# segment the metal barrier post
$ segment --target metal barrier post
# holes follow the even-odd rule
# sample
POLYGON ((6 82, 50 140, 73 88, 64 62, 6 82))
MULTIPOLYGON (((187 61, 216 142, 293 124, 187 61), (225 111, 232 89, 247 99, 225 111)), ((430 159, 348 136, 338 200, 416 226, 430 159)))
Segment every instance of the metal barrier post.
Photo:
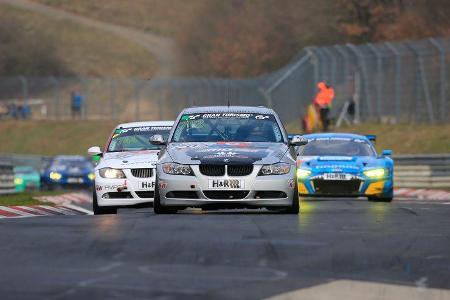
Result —
POLYGON ((377 99, 376 103, 377 111, 378 118, 381 119, 381 103, 382 99, 381 98, 383 81, 382 80, 382 71, 383 73, 382 66, 382 58, 378 50, 373 44, 370 43, 366 45, 369 47, 376 57, 376 61, 377 69, 376 74, 377 74, 376 95, 376 99, 377 99))
MULTIPOLYGON (((358 65, 360 65, 362 72, 361 84, 364 88, 365 100, 367 101, 367 105, 368 111, 370 117, 373 117, 373 111, 372 107, 371 98, 368 91, 367 84, 367 67, 364 58, 359 50, 355 45, 351 44, 346 44, 346 47, 352 51, 355 55, 356 56, 358 61, 358 65)), ((360 110, 360 100, 358 104, 360 110)))
POLYGON ((428 84, 426 76, 422 57, 420 54, 411 43, 407 43, 407 44, 413 52, 415 55, 418 66, 418 75, 424 91, 427 110, 429 120, 431 124, 434 124, 435 122, 433 111, 428 84))
POLYGON ((390 51, 394 54, 395 60, 395 85, 394 83, 395 89, 395 109, 396 121, 398 122, 400 119, 400 105, 401 97, 400 99, 401 91, 401 87, 400 83, 401 77, 401 56, 399 52, 396 47, 392 44, 388 42, 385 44, 390 51))
POLYGON ((432 45, 438 50, 440 59, 440 90, 439 88, 440 94, 440 120, 443 122, 447 120, 448 120, 448 116, 446 106, 446 98, 447 84, 447 80, 446 67, 447 69, 446 60, 446 53, 445 49, 436 39, 432 38, 428 39, 432 45))
POLYGON ((324 47, 322 48, 325 55, 326 56, 328 57, 328 61, 330 62, 330 70, 329 81, 331 86, 334 86, 336 82, 335 78, 337 77, 335 76, 336 70, 336 63, 335 58, 331 50, 327 48, 324 47))

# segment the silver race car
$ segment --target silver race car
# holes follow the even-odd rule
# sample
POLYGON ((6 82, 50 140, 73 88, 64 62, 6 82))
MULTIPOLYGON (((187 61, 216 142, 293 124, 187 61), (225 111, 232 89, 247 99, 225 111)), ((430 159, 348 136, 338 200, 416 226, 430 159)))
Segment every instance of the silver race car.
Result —
POLYGON ((202 107, 185 109, 178 117, 168 139, 160 135, 153 136, 152 143, 156 145, 167 145, 161 152, 157 168, 157 183, 155 188, 154 209, 155 213, 173 213, 187 207, 200 207, 204 209, 237 208, 259 208, 264 207, 288 213, 298 214, 299 209, 294 146, 303 145, 307 141, 297 135, 289 142, 285 130, 276 113, 271 109, 260 107, 218 106, 220 107, 202 107))
POLYGON ((156 134, 167 138, 174 121, 161 121, 159 122, 140 122, 121 124, 115 128, 105 148, 104 152, 97 146, 89 148, 88 153, 95 157, 100 157, 100 161, 95 170, 95 189, 93 195, 93 208, 94 214, 112 214, 116 213, 118 207, 149 203, 153 202, 155 182, 155 166, 158 159, 158 153, 161 147, 150 143, 150 137, 156 134))

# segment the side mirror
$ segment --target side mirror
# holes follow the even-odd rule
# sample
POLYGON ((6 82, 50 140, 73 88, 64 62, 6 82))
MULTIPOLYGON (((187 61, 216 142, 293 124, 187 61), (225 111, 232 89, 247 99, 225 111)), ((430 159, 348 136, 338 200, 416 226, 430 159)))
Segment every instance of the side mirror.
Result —
POLYGON ((392 154, 392 150, 383 150, 382 152, 382 156, 391 156, 392 154))
POLYGON ((101 157, 102 153, 102 152, 99 146, 93 146, 88 149, 88 154, 92 156, 96 156, 100 155, 101 157))
POLYGON ((163 137, 162 135, 158 134, 151 136, 149 140, 152 145, 165 145, 166 143, 166 142, 163 137))
POLYGON ((308 142, 308 140, 304 138, 305 137, 298 135, 294 135, 289 142, 289 145, 294 146, 302 146, 307 144, 308 142))

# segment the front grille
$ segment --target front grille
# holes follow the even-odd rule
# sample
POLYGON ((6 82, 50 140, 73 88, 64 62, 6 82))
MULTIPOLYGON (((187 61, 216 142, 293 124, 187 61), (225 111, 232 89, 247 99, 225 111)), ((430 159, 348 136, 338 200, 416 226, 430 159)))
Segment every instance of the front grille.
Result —
POLYGON ((154 191, 137 191, 136 193, 139 198, 154 198, 154 191))
POLYGON ((257 191, 255 194, 255 198, 258 199, 276 199, 287 198, 287 194, 285 192, 279 191, 257 191))
POLYGON ((197 199, 199 198, 196 192, 194 191, 170 191, 172 192, 168 192, 166 195, 167 198, 175 198, 192 199, 197 199))
POLYGON ((358 194, 361 181, 359 180, 327 180, 317 179, 313 181, 314 189, 317 194, 342 195, 347 195, 358 194))
POLYGON ((227 172, 229 176, 246 176, 252 173, 253 171, 253 165, 229 165, 227 168, 227 172))
POLYGON ((200 164, 199 167, 200 172, 204 175, 209 176, 224 176, 225 174, 225 165, 214 165, 204 164, 200 164))
POLYGON ((131 172, 134 177, 141 178, 151 178, 153 173, 151 168, 141 168, 137 169, 131 169, 131 172))
POLYGON ((207 198, 212 199, 230 200, 241 199, 245 198, 248 195, 249 191, 229 191, 223 190, 225 191, 204 191, 204 194, 207 198))

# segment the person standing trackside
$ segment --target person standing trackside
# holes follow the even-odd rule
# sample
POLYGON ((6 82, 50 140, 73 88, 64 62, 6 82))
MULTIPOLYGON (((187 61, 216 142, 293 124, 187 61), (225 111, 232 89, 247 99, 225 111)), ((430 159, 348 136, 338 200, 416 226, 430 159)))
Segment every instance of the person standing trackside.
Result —
POLYGON ((84 100, 83 96, 77 92, 76 91, 72 91, 71 96, 71 110, 72 118, 74 119, 78 117, 80 120, 81 118, 82 108, 84 100))
POLYGON ((328 131, 329 123, 329 117, 328 117, 331 106, 333 100, 335 95, 334 90, 331 86, 329 86, 324 82, 319 82, 317 86, 319 90, 314 100, 314 105, 319 109, 321 122, 323 127, 323 131, 328 131))

